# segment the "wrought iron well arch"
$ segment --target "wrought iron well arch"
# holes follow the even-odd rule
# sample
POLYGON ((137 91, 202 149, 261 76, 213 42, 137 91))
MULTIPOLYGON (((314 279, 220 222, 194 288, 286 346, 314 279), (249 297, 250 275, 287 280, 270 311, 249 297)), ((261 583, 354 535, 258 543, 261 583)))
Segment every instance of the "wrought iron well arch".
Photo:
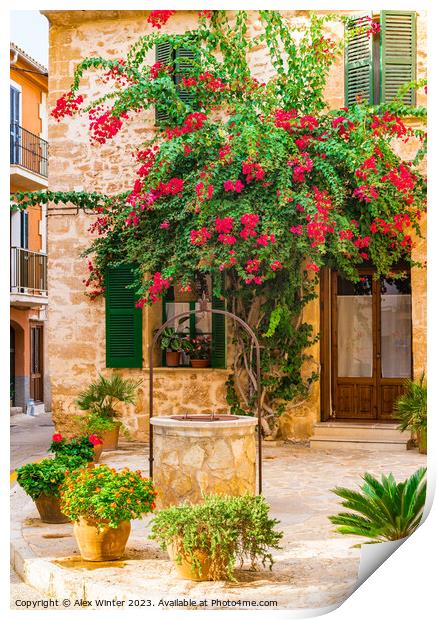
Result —
POLYGON ((206 300, 200 300, 200 308, 180 313, 164 322, 155 334, 149 349, 149 440, 150 444, 149 449, 149 475, 153 479, 153 425, 150 423, 153 416, 153 381, 154 373, 153 354, 155 346, 159 337, 165 328, 179 319, 186 318, 194 314, 202 314, 206 313, 222 315, 232 319, 242 326, 250 336, 255 347, 256 359, 256 377, 258 432, 258 491, 260 495, 262 491, 262 440, 261 417, 261 371, 260 348, 259 342, 253 330, 248 324, 235 314, 225 310, 220 310, 206 307, 206 300))

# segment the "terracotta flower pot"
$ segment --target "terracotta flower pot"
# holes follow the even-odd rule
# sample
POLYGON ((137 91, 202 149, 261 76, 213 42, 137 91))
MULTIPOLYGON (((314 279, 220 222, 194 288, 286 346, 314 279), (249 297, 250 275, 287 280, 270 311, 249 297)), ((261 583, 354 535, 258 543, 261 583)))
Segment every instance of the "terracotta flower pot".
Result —
POLYGON ((180 352, 174 351, 167 351, 166 354, 166 365, 169 367, 175 367, 179 366, 180 356, 180 352))
POLYGON ((61 512, 60 505, 60 499, 57 497, 49 496, 42 494, 36 499, 34 501, 40 515, 41 521, 45 523, 66 523, 71 520, 61 512))
POLYGON ((210 366, 210 360, 208 359, 190 359, 191 366, 194 368, 206 368, 210 366))
POLYGON ((100 457, 103 449, 103 444, 97 444, 99 445, 94 445, 93 450, 94 448, 94 455, 93 462, 95 463, 99 462, 100 457))
POLYGON ((189 579, 195 581, 208 581, 212 579, 209 573, 211 564, 211 562, 207 554, 201 551, 196 551, 195 554, 201 565, 201 575, 198 574, 197 570, 193 571, 191 562, 187 557, 185 553, 181 552, 178 553, 178 546, 176 543, 172 543, 166 547, 170 559, 173 563, 179 576, 184 579, 189 579), (180 564, 175 559, 180 555, 182 560, 180 564))
POLYGON ((116 423, 116 425, 113 429, 106 431, 102 434, 102 438, 103 444, 101 444, 101 450, 112 450, 117 449, 118 445, 120 428, 120 423, 116 423))
POLYGON ((74 522, 74 533, 81 555, 84 560, 96 562, 101 561, 107 561, 119 559, 123 556, 131 528, 130 521, 122 521, 117 528, 110 528, 107 524, 101 532, 97 527, 97 522, 80 517, 78 522, 74 522))

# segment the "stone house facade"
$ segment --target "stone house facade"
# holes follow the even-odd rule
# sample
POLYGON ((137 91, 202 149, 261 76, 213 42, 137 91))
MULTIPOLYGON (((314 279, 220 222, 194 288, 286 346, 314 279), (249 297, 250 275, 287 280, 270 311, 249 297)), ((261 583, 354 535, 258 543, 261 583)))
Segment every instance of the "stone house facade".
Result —
MULTIPOLYGON (((284 413, 280 421, 283 436, 290 439, 308 439, 313 433, 314 424, 335 419, 377 421, 390 420, 392 404, 406 376, 420 376, 426 365, 426 274, 424 269, 414 268, 411 272, 411 286, 401 291, 390 281, 379 282, 369 299, 368 291, 352 289, 335 274, 325 273, 321 278, 319 298, 306 306, 304 319, 322 332, 322 338, 310 352, 321 369, 321 377, 306 402, 284 413), (341 334, 333 322, 350 315, 353 308, 363 311, 372 336, 350 343, 342 360, 333 356, 356 328, 357 316, 341 334), (355 365, 350 377, 339 376, 339 366, 350 367, 352 359, 355 365)), ((49 350, 53 416, 58 428, 67 431, 76 411, 74 400, 81 389, 100 372, 107 373, 105 351, 105 300, 90 301, 84 294, 83 280, 88 276, 86 262, 78 256, 89 245, 92 216, 72 209, 61 214, 52 207, 48 216, 50 309, 49 314, 49 350)), ((135 116, 114 140, 98 148, 89 144, 86 119, 78 117, 57 123, 52 119, 49 125, 50 151, 49 186, 53 191, 84 190, 111 194, 130 189, 133 182, 130 144, 152 137, 155 127, 154 112, 150 110, 135 116)), ((50 54, 49 107, 69 88, 74 68, 84 56, 122 57, 142 34, 151 31, 146 11, 51 11, 43 11, 50 23, 50 54)), ((156 352, 155 411, 162 415, 184 412, 196 413, 227 408, 225 383, 230 368, 211 368, 203 369, 162 367, 156 352)), ((146 441, 148 436, 148 350, 154 331, 162 322, 162 305, 158 303, 142 312, 142 368, 120 368, 123 376, 143 379, 136 405, 123 411, 124 419, 134 439, 146 441)), ((410 56, 405 68, 421 79, 426 73, 426 14, 422 12, 394 12, 394 26, 401 20, 400 28, 408 31, 410 56)), ((345 75, 350 84, 353 74, 341 57, 331 69, 325 95, 331 108, 341 108, 345 103, 345 75)), ((197 11, 179 11, 163 29, 173 33, 181 33, 196 25, 197 11)), ((387 65, 373 57, 366 65, 379 93, 378 83, 389 92, 387 65)), ((264 80, 270 76, 265 49, 261 46, 252 52, 250 59, 255 77, 264 80)), ((103 87, 91 72, 85 77, 82 90, 94 97, 103 87)), ((425 240, 416 238, 415 259, 425 261, 425 240)), ((295 22, 306 23, 309 14, 304 11, 290 11, 286 14, 295 22)), ((415 144, 397 144, 401 157, 410 158, 415 144)), ((344 33, 342 24, 332 24, 328 35, 338 39, 344 33)), ((257 12, 249 12, 251 34, 259 31, 257 12)), ((417 105, 427 105, 423 90, 417 93, 417 105)), ((152 64, 156 61, 152 50, 147 59, 152 64)), ((371 278, 371 272, 362 274, 364 282, 371 278)))

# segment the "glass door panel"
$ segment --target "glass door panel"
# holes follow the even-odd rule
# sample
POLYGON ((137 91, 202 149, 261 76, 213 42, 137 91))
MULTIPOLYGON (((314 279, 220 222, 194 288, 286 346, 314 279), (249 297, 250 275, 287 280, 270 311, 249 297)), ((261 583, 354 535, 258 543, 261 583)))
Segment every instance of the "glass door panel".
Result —
POLYGON ((411 364, 412 358, 411 343, 412 339, 411 328, 411 288, 409 279, 401 279, 382 278, 381 284, 381 378, 405 378, 411 376, 411 364))
POLYGON ((350 282, 341 278, 338 279, 337 303, 337 330, 338 346, 337 371, 338 377, 365 377, 369 378, 373 376, 373 284, 371 275, 362 276, 359 283, 350 282))

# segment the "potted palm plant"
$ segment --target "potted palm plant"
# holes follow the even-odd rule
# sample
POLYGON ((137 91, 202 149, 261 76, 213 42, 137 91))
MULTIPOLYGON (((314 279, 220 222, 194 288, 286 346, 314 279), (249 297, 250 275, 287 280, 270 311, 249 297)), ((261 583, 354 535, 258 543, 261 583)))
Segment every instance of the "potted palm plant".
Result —
POLYGON ((70 519, 60 510, 60 485, 64 482, 65 476, 69 474, 72 469, 78 468, 86 465, 87 460, 80 456, 71 456, 67 457, 48 458, 36 463, 29 463, 17 469, 17 482, 23 489, 34 501, 42 521, 46 523, 66 523, 70 519))
POLYGON ((108 379, 99 373, 99 379, 89 385, 87 389, 80 393, 76 401, 80 409, 88 412, 84 425, 87 432, 99 436, 103 440, 102 450, 116 449, 118 445, 120 427, 124 428, 119 418, 120 414, 115 407, 119 403, 134 404, 136 399, 136 390, 142 382, 141 380, 136 381, 122 378, 118 373, 113 373, 108 379))
POLYGON ((397 400, 394 408, 396 416, 400 422, 399 429, 402 431, 409 430, 412 434, 416 436, 419 448, 419 452, 423 454, 427 454, 427 388, 424 374, 423 373, 419 381, 414 381, 410 379, 405 381, 405 391, 397 400))
POLYGON ((166 549, 178 572, 181 577, 197 581, 226 579, 235 581, 234 566, 238 558, 241 562, 248 557, 254 569, 256 560, 260 560, 264 567, 267 561, 271 570, 273 558, 268 548, 279 549, 278 544, 283 534, 274 530, 274 526, 280 522, 268 516, 269 507, 262 496, 247 496, 237 497, 217 495, 206 495, 203 502, 198 504, 185 504, 160 510, 153 518, 150 538, 158 541, 162 549, 166 549))
POLYGON ((336 486, 332 491, 343 499, 342 506, 355 512, 342 512, 329 518, 332 523, 338 526, 335 531, 342 534, 360 536, 370 539, 365 544, 375 543, 402 539, 412 534, 419 525, 422 518, 426 496, 426 468, 420 468, 410 477, 403 482, 397 483, 392 474, 385 476, 379 481, 367 472, 363 475, 364 483, 361 487, 361 492, 336 486))
POLYGON ((71 472, 64 480, 60 492, 62 512, 74 522, 74 533, 82 558, 89 561, 105 561, 118 559, 123 555, 130 532, 130 519, 137 519, 154 510, 156 494, 151 480, 142 477, 140 471, 132 471, 126 468, 118 472, 104 464, 91 470, 85 469, 71 472))

